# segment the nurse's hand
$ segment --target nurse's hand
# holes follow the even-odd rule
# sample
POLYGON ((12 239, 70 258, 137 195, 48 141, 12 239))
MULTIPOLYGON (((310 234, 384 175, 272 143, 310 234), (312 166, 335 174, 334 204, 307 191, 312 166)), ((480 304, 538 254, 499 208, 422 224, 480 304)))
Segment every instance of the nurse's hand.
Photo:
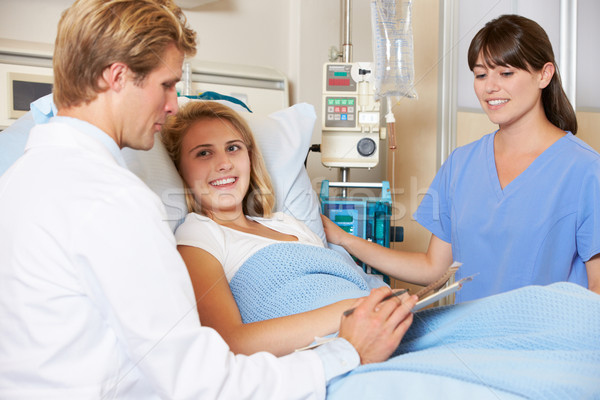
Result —
POLYGON ((325 215, 321 215, 323 225, 327 240, 330 243, 342 246, 345 238, 349 234, 332 221, 325 215))
POLYGON ((387 287, 380 287, 371 291, 370 295, 357 301, 354 311, 350 315, 342 317, 339 335, 350 342, 360 355, 361 364, 365 364, 385 361, 395 351, 404 335, 412 323, 413 317, 411 310, 417 302, 417 297, 405 294, 398 298, 394 297, 382 302, 384 298, 393 292, 387 287))

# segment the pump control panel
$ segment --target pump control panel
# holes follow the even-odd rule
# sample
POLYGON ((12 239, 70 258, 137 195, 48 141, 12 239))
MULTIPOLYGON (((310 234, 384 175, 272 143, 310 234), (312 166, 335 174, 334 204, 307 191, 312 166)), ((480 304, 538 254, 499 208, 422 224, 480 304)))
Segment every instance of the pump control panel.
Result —
POLYGON ((357 117, 357 83, 351 76, 351 70, 352 64, 327 64, 325 71, 325 95, 324 102, 325 108, 324 125, 329 128, 352 129, 356 129, 357 117))
POLYGON ((370 63, 325 63, 323 77, 322 141, 321 145, 322 163, 329 167, 365 167, 370 168, 376 166, 379 161, 378 153, 380 130, 380 123, 379 102, 374 100, 374 86, 370 63))

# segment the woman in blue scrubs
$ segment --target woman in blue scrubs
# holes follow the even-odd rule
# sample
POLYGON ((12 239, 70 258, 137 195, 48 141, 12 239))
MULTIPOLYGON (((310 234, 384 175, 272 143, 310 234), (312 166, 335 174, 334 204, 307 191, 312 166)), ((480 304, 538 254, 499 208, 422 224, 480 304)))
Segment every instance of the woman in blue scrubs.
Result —
POLYGON ((456 278, 478 273, 477 279, 457 293, 456 302, 471 300, 529 285, 544 285, 561 281, 575 282, 600 294, 600 202, 600 155, 576 137, 577 127, 576 115, 563 90, 551 44, 545 31, 534 21, 515 15, 504 15, 486 24, 472 40, 468 54, 468 64, 474 75, 474 89, 482 107, 491 121, 499 126, 498 130, 454 151, 438 172, 414 217, 433 234, 426 253, 410 253, 387 249, 347 234, 324 217, 328 241, 341 245, 364 262, 398 279, 424 284, 434 280, 455 260, 463 263, 456 278))

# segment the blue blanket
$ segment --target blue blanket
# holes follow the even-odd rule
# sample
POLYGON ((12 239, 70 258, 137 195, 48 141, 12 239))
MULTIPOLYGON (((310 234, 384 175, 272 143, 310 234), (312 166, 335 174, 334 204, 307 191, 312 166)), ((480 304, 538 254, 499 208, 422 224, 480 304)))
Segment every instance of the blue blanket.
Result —
POLYGON ((258 251, 245 262, 230 281, 230 287, 240 310, 243 322, 246 323, 290 315, 315 309, 343 299, 363 297, 370 292, 368 284, 360 274, 347 263, 346 259, 336 252, 329 249, 291 242, 272 244, 258 251))
MULTIPOLYGON (((396 398, 407 391, 406 382, 401 379, 403 372, 411 372, 411 385, 420 385, 427 391, 427 383, 437 376, 535 399, 600 399, 600 296, 572 283, 557 283, 549 286, 532 286, 462 304, 425 310, 415 314, 414 323, 405 336, 394 357, 383 363, 361 366, 350 373, 331 382, 328 388, 328 399, 396 398)), ((310 246, 287 243, 268 246, 249 259, 231 281, 232 290, 246 322, 276 317, 309 310, 338 300, 368 294, 368 288, 362 277, 350 268, 335 252, 310 246)), ((465 393, 444 393, 444 399, 461 398, 465 393)))
POLYGON ((400 388, 394 387, 394 383, 380 378, 387 370, 397 374, 407 371, 421 373, 425 382, 428 376, 439 375, 508 392, 533 399, 600 399, 600 296, 586 289, 572 283, 557 283, 547 286, 530 286, 468 303, 426 310, 415 314, 414 322, 397 351, 397 355, 384 363, 361 366, 343 378, 331 383, 328 389, 330 399, 348 399, 359 394, 366 383, 378 382, 377 393, 397 393, 400 388))

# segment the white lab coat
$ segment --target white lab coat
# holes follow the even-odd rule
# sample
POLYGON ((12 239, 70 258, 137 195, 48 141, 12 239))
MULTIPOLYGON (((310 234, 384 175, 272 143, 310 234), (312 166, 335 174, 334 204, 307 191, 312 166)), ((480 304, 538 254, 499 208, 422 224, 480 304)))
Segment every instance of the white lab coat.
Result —
POLYGON ((302 352, 278 359, 266 352, 248 357, 232 355, 226 344, 214 330, 200 326, 190 281, 168 225, 162 202, 135 175, 120 165, 108 149, 96 140, 64 124, 50 123, 33 128, 25 154, 0 180, 0 398, 33 399, 158 399, 244 399, 324 398, 325 384, 322 362, 314 352, 302 352))

